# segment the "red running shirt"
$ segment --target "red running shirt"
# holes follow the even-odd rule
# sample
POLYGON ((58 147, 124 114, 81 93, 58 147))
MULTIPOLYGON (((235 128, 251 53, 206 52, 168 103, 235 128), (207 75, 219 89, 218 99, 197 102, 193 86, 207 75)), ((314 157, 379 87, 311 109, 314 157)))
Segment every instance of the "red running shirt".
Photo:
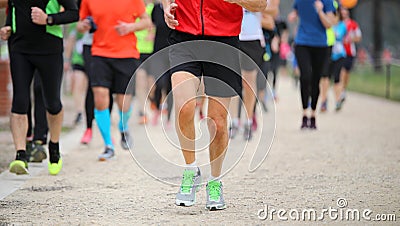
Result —
POLYGON ((351 40, 352 38, 357 36, 361 36, 361 31, 357 22, 351 19, 349 19, 345 21, 345 22, 347 30, 347 33, 345 37, 343 42, 347 57, 348 56, 356 57, 356 50, 355 43, 352 41, 351 40))
POLYGON ((241 25, 243 14, 242 7, 236 4, 227 3, 223 0, 177 0, 174 2, 178 5, 175 16, 179 23, 175 30, 195 35, 218 36, 238 36, 241 30, 241 25))
POLYGON ((139 58, 140 55, 136 47, 137 39, 134 33, 123 36, 119 36, 114 26, 118 25, 118 21, 122 21, 130 23, 135 22, 138 17, 145 13, 145 6, 143 0, 119 0, 115 1, 107 0, 82 0, 80 11, 80 19, 83 20, 88 16, 92 16, 97 28, 96 32, 94 32, 92 48, 92 55, 111 58, 139 58))

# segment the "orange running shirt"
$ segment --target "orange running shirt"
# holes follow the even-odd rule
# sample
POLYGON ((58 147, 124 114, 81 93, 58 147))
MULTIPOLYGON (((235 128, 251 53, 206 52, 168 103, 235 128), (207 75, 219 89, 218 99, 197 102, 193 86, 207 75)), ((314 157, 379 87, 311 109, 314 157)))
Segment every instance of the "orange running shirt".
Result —
POLYGON ((92 16, 94 21, 97 26, 97 29, 94 33, 92 48, 92 55, 110 58, 139 58, 140 56, 136 46, 137 39, 134 33, 123 36, 119 36, 115 28, 119 21, 127 22, 130 23, 135 22, 138 17, 145 13, 145 6, 143 0, 119 0, 115 1, 107 0, 82 0, 80 11, 80 19, 83 20, 88 16, 92 16))

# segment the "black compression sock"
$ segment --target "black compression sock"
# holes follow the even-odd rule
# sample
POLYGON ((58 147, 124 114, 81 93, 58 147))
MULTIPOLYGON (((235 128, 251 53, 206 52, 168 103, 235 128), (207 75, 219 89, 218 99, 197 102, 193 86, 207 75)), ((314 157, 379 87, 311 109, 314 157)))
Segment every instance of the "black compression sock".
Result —
POLYGON ((16 160, 27 161, 26 155, 26 151, 24 150, 18 150, 16 154, 16 160))
POLYGON ((57 143, 52 143, 54 142, 50 141, 48 146, 49 150, 50 159, 50 163, 58 163, 60 156, 59 149, 59 145, 58 141, 57 143))

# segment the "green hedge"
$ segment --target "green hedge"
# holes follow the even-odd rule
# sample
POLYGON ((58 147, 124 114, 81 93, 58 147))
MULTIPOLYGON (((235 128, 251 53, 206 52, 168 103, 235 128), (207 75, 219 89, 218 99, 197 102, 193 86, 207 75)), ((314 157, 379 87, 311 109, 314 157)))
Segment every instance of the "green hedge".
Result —
MULTIPOLYGON (((348 87, 349 90, 381 97, 386 97, 386 84, 387 80, 386 71, 385 67, 382 72, 378 73, 373 71, 372 66, 368 65, 364 66, 358 65, 355 69, 350 76, 350 81, 348 87)), ((397 101, 400 101, 400 66, 395 65, 391 65, 390 90, 390 95, 389 99, 397 101)))

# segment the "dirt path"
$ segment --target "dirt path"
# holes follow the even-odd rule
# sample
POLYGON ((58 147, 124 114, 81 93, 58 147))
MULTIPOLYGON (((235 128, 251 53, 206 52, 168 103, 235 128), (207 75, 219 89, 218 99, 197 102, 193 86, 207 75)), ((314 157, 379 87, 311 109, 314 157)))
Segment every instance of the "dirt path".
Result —
MULTIPOLYGON (((88 147, 78 146, 81 131, 75 130, 76 142, 66 145, 70 150, 64 157, 65 167, 58 177, 49 176, 45 170, 30 179, 17 191, 0 201, 0 223, 21 224, 83 225, 140 224, 214 224, 253 225, 274 223, 279 224, 284 223, 275 214, 274 219, 260 220, 257 216, 258 211, 268 206, 268 212, 272 209, 299 210, 312 208, 318 211, 330 207, 338 209, 337 200, 343 197, 347 202, 347 206, 341 209, 371 209, 371 219, 378 214, 397 214, 397 222, 400 221, 400 139, 399 135, 400 121, 400 104, 368 96, 350 93, 342 112, 336 113, 331 110, 317 118, 319 130, 315 132, 299 130, 301 117, 299 95, 288 78, 280 78, 279 101, 276 108, 276 136, 271 150, 267 158, 259 169, 251 174, 247 169, 251 152, 246 153, 244 157, 234 169, 223 178, 225 197, 228 207, 225 211, 209 212, 204 210, 205 200, 205 188, 203 187, 197 198, 198 202, 194 207, 186 208, 174 206, 174 197, 178 187, 165 184, 155 180, 144 172, 133 160, 128 152, 117 149, 117 156, 115 160, 103 163, 97 162, 96 157, 102 150, 100 135, 96 133, 97 140, 88 147)), ((131 119, 135 138, 135 149, 144 150, 152 148, 141 143, 147 133, 131 119)), ((234 154, 238 146, 233 144, 242 142, 238 139, 232 143, 229 152, 234 154)), ((326 216, 323 222, 337 224, 342 222, 333 220, 326 216)), ((161 130, 153 127, 152 131, 162 136, 161 130)), ((248 144, 251 151, 255 148, 256 142, 248 144)), ((292 224, 297 223, 289 218, 286 223, 292 224)), ((363 220, 359 224, 376 223, 363 220)), ((346 223, 353 226, 354 220, 346 223)), ((177 178, 181 175, 170 175, 177 178)))

